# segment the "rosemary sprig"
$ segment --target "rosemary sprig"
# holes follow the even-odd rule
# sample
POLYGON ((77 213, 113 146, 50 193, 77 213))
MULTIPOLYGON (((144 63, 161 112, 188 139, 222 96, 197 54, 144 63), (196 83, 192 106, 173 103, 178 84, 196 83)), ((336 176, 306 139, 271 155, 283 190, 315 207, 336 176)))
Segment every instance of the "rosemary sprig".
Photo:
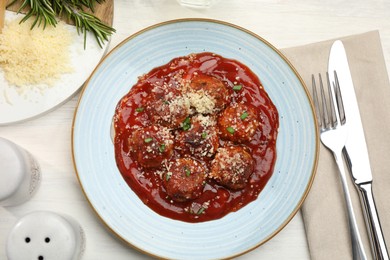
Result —
MULTIPOLYGON (((26 7, 30 7, 30 9, 21 21, 21 23, 33 16, 35 16, 35 20, 31 27, 32 30, 35 26, 39 27, 43 22, 43 29, 48 24, 52 26, 56 26, 57 22, 56 16, 66 15, 69 19, 73 21, 78 31, 76 32, 84 34, 84 48, 86 48, 86 38, 88 30, 95 35, 97 42, 101 48, 105 41, 108 41, 108 37, 114 33, 115 29, 105 24, 98 18, 92 14, 85 12, 84 9, 86 8, 94 12, 94 3, 100 4, 104 2, 104 0, 23 0, 23 2, 18 10, 18 13, 26 7)), ((7 6, 9 6, 17 2, 19 0, 14 0, 7 6)))
MULTIPOLYGON (((39 1, 31 0, 24 0, 20 7, 18 11, 18 13, 27 6, 29 5, 30 9, 26 14, 26 15, 21 21, 21 23, 24 22, 32 16, 35 16, 35 20, 32 25, 31 29, 35 27, 36 25, 39 27, 43 21, 43 28, 45 28, 47 24, 54 26, 58 23, 55 17, 55 13, 51 6, 51 4, 49 0, 37 0, 39 1)), ((18 0, 13 0, 8 6, 12 5, 18 0)))

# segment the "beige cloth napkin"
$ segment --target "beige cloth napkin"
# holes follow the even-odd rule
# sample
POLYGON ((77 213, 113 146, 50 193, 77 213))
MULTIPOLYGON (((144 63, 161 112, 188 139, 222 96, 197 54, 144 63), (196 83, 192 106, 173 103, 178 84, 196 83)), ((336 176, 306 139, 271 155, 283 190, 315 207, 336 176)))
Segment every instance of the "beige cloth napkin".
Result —
MULTIPOLYGON (((390 86, 381 46, 379 33, 375 31, 357 35, 341 38, 345 46, 356 93, 368 148, 373 178, 373 191, 387 245, 390 246, 390 115, 390 86)), ((312 260, 325 259, 352 259, 351 244, 349 237, 345 204, 336 165, 330 152, 321 145, 317 173, 309 194, 302 207, 302 212, 311 256, 312 260)), ((282 51, 297 69, 311 93, 311 74, 326 73, 329 53, 333 40, 287 49, 282 51)), ((372 260, 372 253, 357 191, 351 181, 350 190, 360 232, 368 258, 372 260)))

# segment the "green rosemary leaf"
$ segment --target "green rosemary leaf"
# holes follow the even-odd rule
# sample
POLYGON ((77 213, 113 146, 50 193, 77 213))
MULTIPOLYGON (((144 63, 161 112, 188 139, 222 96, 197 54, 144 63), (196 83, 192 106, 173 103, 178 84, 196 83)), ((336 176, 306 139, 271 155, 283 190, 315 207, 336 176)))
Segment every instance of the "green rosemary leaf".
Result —
MULTIPOLYGON (((21 23, 35 16, 34 21, 32 24, 31 29, 42 26, 44 30, 47 25, 56 26, 57 22, 57 17, 64 15, 66 15, 68 19, 73 21, 76 27, 78 34, 84 34, 84 48, 86 48, 87 33, 89 32, 93 33, 99 46, 103 48, 103 43, 109 40, 109 36, 116 32, 115 29, 105 24, 98 18, 92 14, 83 11, 84 7, 94 12, 94 5, 103 3, 105 0, 20 0, 23 1, 17 12, 20 13, 25 7, 30 7, 30 9, 21 21, 21 23)), ((10 6, 14 4, 19 0, 14 0, 6 6, 10 6)))

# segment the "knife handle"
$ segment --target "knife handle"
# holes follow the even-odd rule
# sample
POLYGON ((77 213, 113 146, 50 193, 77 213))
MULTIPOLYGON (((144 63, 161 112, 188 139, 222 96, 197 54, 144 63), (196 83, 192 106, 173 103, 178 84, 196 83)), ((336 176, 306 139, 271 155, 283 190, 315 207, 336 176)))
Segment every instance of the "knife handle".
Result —
POLYGON ((389 259, 389 256, 384 238, 379 219, 374 199, 372 189, 372 183, 365 183, 357 185, 359 189, 361 197, 364 207, 366 225, 369 231, 371 246, 374 253, 374 259, 387 260, 389 259))

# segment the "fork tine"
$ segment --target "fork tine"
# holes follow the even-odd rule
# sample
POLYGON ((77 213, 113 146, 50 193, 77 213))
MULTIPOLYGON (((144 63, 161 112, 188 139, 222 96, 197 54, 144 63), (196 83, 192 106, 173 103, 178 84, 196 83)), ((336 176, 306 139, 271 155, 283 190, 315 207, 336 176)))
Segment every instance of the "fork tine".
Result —
POLYGON ((335 115, 335 121, 333 125, 333 128, 336 128, 338 124, 339 125, 343 125, 343 124, 340 118, 342 113, 345 120, 345 115, 343 111, 341 114, 341 110, 344 111, 343 107, 341 109, 339 105, 341 105, 342 107, 342 100, 341 93, 338 81, 337 79, 337 83, 333 82, 333 86, 330 85, 330 81, 329 84, 329 90, 331 110, 333 110, 333 111, 335 115))
POLYGON ((332 88, 330 83, 329 76, 328 72, 326 72, 327 86, 328 90, 329 106, 329 117, 330 123, 332 127, 336 127, 338 123, 337 117, 336 114, 335 105, 332 92, 332 88))
POLYGON ((326 73, 327 87, 327 98, 325 93, 325 89, 322 78, 321 73, 318 74, 319 80, 319 89, 320 93, 318 94, 317 90, 317 86, 315 77, 312 73, 312 87, 313 101, 317 118, 318 124, 322 130, 333 128, 336 128, 338 124, 342 125, 346 123, 346 119, 342 99, 339 83, 336 72, 335 72, 335 82, 331 85, 328 72, 326 73))
POLYGON ((324 88, 322 78, 320 72, 319 74, 319 82, 321 99, 322 107, 322 115, 324 126, 325 128, 329 128, 332 126, 331 123, 329 116, 327 102, 326 100, 324 88))
POLYGON ((316 116, 317 114, 317 122, 319 127, 321 128, 323 127, 322 120, 323 122, 322 116, 320 112, 320 106, 317 92, 317 88, 315 78, 315 77, 312 73, 312 90, 313 100, 316 116))

